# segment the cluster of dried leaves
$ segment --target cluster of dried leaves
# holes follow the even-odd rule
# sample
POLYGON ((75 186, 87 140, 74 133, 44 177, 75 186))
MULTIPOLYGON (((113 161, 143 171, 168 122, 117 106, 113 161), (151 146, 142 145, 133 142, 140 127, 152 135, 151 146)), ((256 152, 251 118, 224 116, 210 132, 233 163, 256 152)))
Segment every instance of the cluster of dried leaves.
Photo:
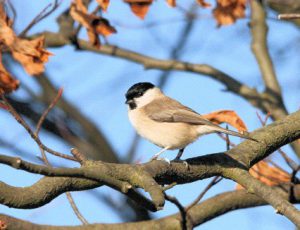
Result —
POLYGON ((246 1, 247 0, 217 0, 217 4, 213 11, 214 18, 216 19, 218 26, 224 25, 228 25, 232 24, 238 19, 243 18, 245 17, 246 1))
MULTIPOLYGON (((291 176, 289 173, 278 167, 272 166, 264 160, 262 160, 253 166, 249 171, 252 176, 258 179, 264 183, 270 186, 275 186, 283 183, 287 183, 291 181, 291 176)), ((221 110, 219 111, 213 112, 202 116, 206 117, 205 118, 217 124, 226 123, 236 128, 240 132, 246 132, 247 128, 245 124, 242 120, 234 111, 230 110, 221 110)), ((244 187, 237 185, 236 189, 241 189, 244 187)))
MULTIPOLYGON (((213 13, 214 17, 217 22, 218 26, 227 25, 234 23, 237 19, 245 17, 246 0, 216 0, 216 5, 214 9, 213 8, 213 13)), ((128 3, 133 13, 140 18, 144 19, 150 7, 154 0, 124 0, 124 2, 128 3)), ((210 3, 206 2, 206 0, 195 0, 201 7, 206 8, 212 7, 210 3)), ((172 7, 176 7, 176 0, 166 0, 167 4, 172 7)), ((105 5, 107 9, 109 0, 107 0, 105 5)))
MULTIPOLYGON (((90 42, 96 47, 100 47, 99 35, 106 36, 116 32, 115 28, 111 26, 108 20, 100 16, 96 16, 97 8, 93 13, 88 13, 87 7, 82 0, 74 0, 71 4, 70 13, 74 20, 78 22, 86 28, 90 42)), ((234 23, 237 19, 245 17, 246 0, 216 0, 216 5, 213 11, 214 18, 216 19, 218 26, 224 25, 228 25, 234 23)), ((153 0, 124 0, 130 7, 132 12, 139 18, 144 19, 149 10, 149 9, 153 2, 153 0)), ((106 12, 110 2, 109 0, 95 0, 99 3, 99 8, 106 12)), ((204 0, 198 0, 196 1, 202 8, 208 8, 212 5, 204 0)), ((176 7, 176 0, 166 0, 167 4, 172 7, 176 7)))
POLYGON ((2 53, 7 52, 11 53, 13 58, 21 64, 24 68, 27 73, 31 75, 38 75, 44 71, 44 64, 48 61, 48 57, 52 54, 43 48, 44 44, 44 37, 38 37, 32 40, 30 40, 18 37, 13 30, 12 27, 13 22, 9 18, 6 13, 2 2, 0 5, 0 70, 0 94, 9 93, 17 89, 19 85, 19 81, 12 77, 10 73, 6 70, 2 62, 2 53))
MULTIPOLYGON (((109 21, 102 17, 96 15, 97 11, 96 11, 92 13, 88 13, 88 11, 87 7, 83 2, 82 0, 76 0, 71 3, 70 10, 70 14, 74 20, 78 22, 81 25, 86 28, 90 42, 93 45, 99 48, 101 43, 100 42, 99 35, 106 36, 104 37, 108 36, 113 33, 116 33, 116 29, 110 25, 109 21)), ((109 1, 101 0, 97 0, 100 6, 103 11, 106 11, 107 7, 108 7, 109 1)))

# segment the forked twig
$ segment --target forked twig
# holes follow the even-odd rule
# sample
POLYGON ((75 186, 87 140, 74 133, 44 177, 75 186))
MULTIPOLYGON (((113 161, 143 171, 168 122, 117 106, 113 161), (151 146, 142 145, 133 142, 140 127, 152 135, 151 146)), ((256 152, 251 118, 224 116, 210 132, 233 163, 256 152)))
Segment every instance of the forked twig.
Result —
POLYGON ((48 16, 58 8, 62 1, 56 0, 54 0, 54 3, 51 3, 49 4, 35 17, 19 35, 20 37, 24 37, 31 28, 36 24, 48 16), (47 13, 46 11, 51 7, 52 7, 47 13))
POLYGON ((168 195, 164 192, 165 199, 174 204, 179 209, 181 216, 182 220, 181 221, 182 228, 183 230, 187 230, 191 229, 188 225, 187 217, 187 213, 184 207, 177 199, 176 197, 170 196, 168 195))
POLYGON ((212 180, 199 195, 194 201, 185 208, 186 211, 188 211, 194 206, 199 203, 199 202, 209 190, 211 188, 218 183, 224 178, 217 176, 212 179, 212 180))
MULTIPOLYGON (((34 133, 38 138, 39 132, 40 130, 42 125, 48 114, 51 110, 56 104, 61 96, 63 91, 62 87, 60 90, 59 88, 58 94, 56 96, 47 108, 43 113, 39 120, 37 124, 35 133, 34 133)), ((44 148, 43 150, 40 146, 41 155, 42 153, 42 158, 45 164, 49 166, 50 166, 50 164, 45 153, 44 148)))
POLYGON ((21 124, 30 135, 32 138, 37 144, 37 145, 45 151, 48 152, 53 155, 66 159, 74 161, 77 161, 74 157, 67 155, 51 149, 52 148, 49 148, 42 143, 38 136, 35 135, 35 134, 29 126, 25 121, 18 113, 8 101, 2 93, 1 97, 6 107, 6 108, 19 124, 21 124))
MULTIPOLYGON (((36 127, 35 136, 38 137, 40 129, 44 121, 51 110, 52 109, 55 107, 58 101, 61 97, 63 92, 63 88, 60 88, 58 91, 57 95, 55 97, 43 113, 38 122, 36 127)), ((75 214, 80 221, 84 224, 88 224, 88 222, 80 212, 77 206, 74 201, 74 200, 70 192, 66 192, 66 196, 75 214)), ((42 158, 42 160, 47 166, 52 167, 51 163, 50 163, 44 150, 40 147, 42 158)))
POLYGON ((267 113, 264 119, 262 118, 260 114, 256 111, 256 114, 262 126, 265 126, 267 122, 271 115, 271 113, 269 112, 267 113))

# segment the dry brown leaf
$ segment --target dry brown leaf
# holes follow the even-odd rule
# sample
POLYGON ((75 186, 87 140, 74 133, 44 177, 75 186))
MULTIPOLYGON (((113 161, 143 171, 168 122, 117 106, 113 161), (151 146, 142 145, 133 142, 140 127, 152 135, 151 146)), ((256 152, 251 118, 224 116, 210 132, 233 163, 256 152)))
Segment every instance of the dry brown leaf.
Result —
MULTIPOLYGON (((291 175, 281 169, 280 168, 269 165, 266 161, 263 160, 254 165, 249 171, 251 175, 259 180, 265 184, 271 186, 275 186, 284 183, 289 183, 291 180, 291 175)), ((242 185, 237 184, 236 189, 243 189, 242 185)))
POLYGON ((7 49, 11 51, 12 55, 15 59, 21 63, 27 73, 31 75, 38 75, 44 71, 44 64, 48 61, 48 57, 52 54, 43 48, 44 46, 44 39, 42 36, 32 40, 29 40, 17 37, 15 33, 10 26, 11 24, 6 15, 2 5, 0 7, 0 43, 2 49, 7 49))
POLYGON ((245 17, 246 0, 217 0, 217 4, 214 10, 213 11, 214 16, 217 21, 218 26, 227 25, 233 24, 237 19, 245 17))
POLYGON ((109 0, 96 0, 100 6, 102 10, 106 12, 110 2, 109 0))
POLYGON ((35 39, 28 41, 30 40, 21 39, 17 38, 14 46, 12 46, 12 55, 15 59, 21 63, 27 73, 31 75, 37 75, 43 72, 45 68, 44 65, 48 60, 52 53, 48 52, 47 50, 43 49, 44 45, 44 37, 42 36, 35 39))
POLYGON ((12 26, 12 22, 7 15, 4 8, 3 1, 1 1, 0 6, 0 15, 1 25, 3 21, 4 23, 4 24, 10 27, 12 26))
POLYGON ((206 8, 211 6, 211 4, 206 2, 204 1, 206 0, 197 0, 197 3, 203 7, 206 8))
POLYGON ((226 123, 234 127, 240 132, 248 131, 247 130, 247 128, 245 124, 242 120, 236 113, 235 111, 229 110, 220 110, 208 114, 202 115, 205 118, 216 124, 226 123))
POLYGON ((2 63, 2 55, 0 52, 0 94, 7 93, 9 93, 17 89, 19 85, 19 81, 13 78, 8 71, 7 71, 2 63))
POLYGON ((130 6, 132 12, 137 16, 142 19, 144 19, 148 11, 151 4, 152 4, 153 0, 124 0, 124 2, 128 3, 130 6))
POLYGON ((6 230, 7 229, 7 225, 5 221, 1 220, 0 221, 0 230, 6 230))
POLYGON ((167 0, 167 4, 171 7, 176 7, 176 0, 167 0))
POLYGON ((94 20, 93 24, 95 25, 95 31, 99 34, 103 35, 104 36, 108 36, 114 33, 116 33, 116 29, 110 25, 109 21, 103 18, 102 18, 98 20, 94 20))
POLYGON ((116 32, 115 28, 110 25, 108 20, 92 14, 89 14, 86 7, 83 5, 82 0, 75 0, 75 1, 71 3, 70 12, 70 14, 73 18, 75 20, 85 27, 87 31, 90 43, 96 47, 100 47, 100 40, 98 36, 99 35, 107 36, 111 34, 116 32))

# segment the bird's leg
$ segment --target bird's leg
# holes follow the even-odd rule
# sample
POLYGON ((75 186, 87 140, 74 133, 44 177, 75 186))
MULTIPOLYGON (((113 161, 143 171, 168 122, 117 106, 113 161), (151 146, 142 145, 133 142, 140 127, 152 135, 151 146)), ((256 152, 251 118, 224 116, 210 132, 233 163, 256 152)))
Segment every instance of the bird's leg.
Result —
POLYGON ((181 148, 183 149, 180 149, 177 155, 174 160, 175 161, 179 161, 183 153, 185 148, 181 148))
POLYGON ((181 148, 183 149, 180 149, 177 155, 174 159, 173 161, 182 161, 186 168, 188 169, 189 167, 188 163, 185 161, 183 161, 180 159, 183 153, 185 148, 181 148))
POLYGON ((160 155, 165 151, 169 149, 171 147, 168 146, 164 148, 154 155, 153 156, 151 159, 151 162, 153 160, 157 160, 157 159, 159 156, 160 155))

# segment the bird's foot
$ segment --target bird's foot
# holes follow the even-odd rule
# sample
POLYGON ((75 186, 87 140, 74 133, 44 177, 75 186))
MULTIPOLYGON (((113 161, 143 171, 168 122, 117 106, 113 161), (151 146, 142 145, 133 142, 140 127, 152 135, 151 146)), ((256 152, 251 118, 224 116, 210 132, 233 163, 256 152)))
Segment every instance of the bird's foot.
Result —
POLYGON ((187 170, 189 167, 189 165, 187 161, 183 160, 179 159, 181 158, 175 157, 177 158, 173 158, 175 159, 171 161, 174 162, 179 163, 183 163, 185 166, 187 170))
POLYGON ((167 162, 170 166, 170 160, 167 158, 158 158, 158 156, 153 156, 150 160, 150 161, 159 160, 157 161, 162 161, 167 162))

